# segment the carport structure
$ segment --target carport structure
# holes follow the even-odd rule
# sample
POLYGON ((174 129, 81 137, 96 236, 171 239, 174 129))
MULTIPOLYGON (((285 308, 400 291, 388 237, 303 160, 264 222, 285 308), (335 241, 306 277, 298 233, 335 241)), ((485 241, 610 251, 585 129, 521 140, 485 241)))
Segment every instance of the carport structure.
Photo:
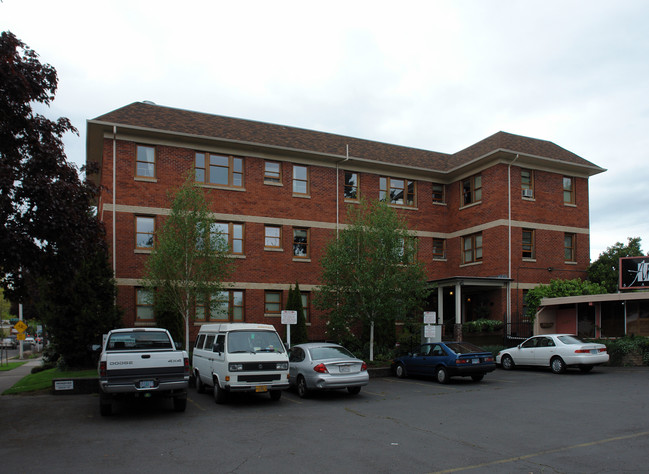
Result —
POLYGON ((542 298, 534 323, 534 334, 566 333, 575 334, 585 338, 608 337, 621 337, 626 335, 649 336, 649 291, 550 298, 542 298))

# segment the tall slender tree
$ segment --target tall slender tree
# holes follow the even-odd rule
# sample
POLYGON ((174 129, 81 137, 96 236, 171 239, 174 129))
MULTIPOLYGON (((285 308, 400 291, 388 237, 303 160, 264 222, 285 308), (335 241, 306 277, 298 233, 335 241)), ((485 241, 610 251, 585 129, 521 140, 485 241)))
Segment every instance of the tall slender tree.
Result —
POLYGON ((184 341, 186 349, 189 350, 189 324, 192 309, 197 299, 209 305, 212 296, 217 296, 224 288, 224 281, 232 271, 233 264, 228 252, 228 245, 218 228, 212 221, 205 198, 200 188, 195 186, 192 177, 188 176, 184 183, 175 193, 170 195, 171 211, 159 231, 156 232, 154 249, 146 261, 143 284, 153 292, 162 291, 171 311, 184 321, 184 341))
POLYGON ((376 325, 386 325, 398 318, 404 318, 422 306, 429 292, 422 263, 417 260, 417 245, 413 234, 408 230, 406 222, 390 207, 384 202, 361 199, 360 205, 350 208, 347 219, 348 224, 326 247, 321 263, 322 269, 322 284, 315 298, 316 306, 330 311, 329 329, 334 337, 352 330, 355 323, 362 323, 370 327, 370 361, 374 358, 374 329, 376 325))

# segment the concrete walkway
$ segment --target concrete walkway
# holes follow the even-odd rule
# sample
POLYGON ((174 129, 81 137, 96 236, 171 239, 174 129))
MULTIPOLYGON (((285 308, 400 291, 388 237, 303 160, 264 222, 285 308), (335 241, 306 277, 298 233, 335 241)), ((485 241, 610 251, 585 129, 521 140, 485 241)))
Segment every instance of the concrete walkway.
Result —
MULTIPOLYGON (((42 361, 40 357, 35 359, 30 359, 24 364, 12 370, 0 371, 0 395, 6 390, 10 388, 28 374, 30 374, 33 367, 41 365, 42 361)), ((19 359, 10 359, 10 362, 14 362, 19 361, 19 359)))

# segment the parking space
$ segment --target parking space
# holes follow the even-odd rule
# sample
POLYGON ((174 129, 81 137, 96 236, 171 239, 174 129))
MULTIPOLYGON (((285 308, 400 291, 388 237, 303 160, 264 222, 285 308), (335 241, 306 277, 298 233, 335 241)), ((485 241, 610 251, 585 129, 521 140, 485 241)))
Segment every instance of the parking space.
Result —
POLYGON ((94 471, 137 470, 145 472, 196 469, 220 472, 288 472, 300 470, 314 472, 578 472, 645 470, 644 454, 649 447, 649 416, 644 408, 649 387, 649 371, 645 368, 598 368, 588 375, 573 370, 564 375, 555 375, 546 370, 494 371, 478 383, 458 377, 445 386, 428 379, 399 379, 392 377, 372 379, 359 395, 351 396, 344 391, 321 393, 305 400, 287 391, 277 403, 266 395, 239 395, 225 405, 216 405, 211 394, 199 394, 191 390, 186 413, 173 413, 170 403, 142 403, 119 407, 114 417, 100 418, 96 395, 64 396, 1 397, 0 404, 3 413, 21 414, 3 433, 0 454, 4 466, 19 468, 24 461, 24 446, 37 445, 39 454, 30 460, 30 469, 57 472, 85 469, 91 466, 94 471))

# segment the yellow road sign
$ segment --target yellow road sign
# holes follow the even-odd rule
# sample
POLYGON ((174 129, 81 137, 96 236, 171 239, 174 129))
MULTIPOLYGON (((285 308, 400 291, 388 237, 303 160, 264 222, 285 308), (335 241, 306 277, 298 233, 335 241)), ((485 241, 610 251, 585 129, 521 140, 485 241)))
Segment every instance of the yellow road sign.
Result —
POLYGON ((19 333, 23 333, 27 328, 28 326, 22 321, 18 321, 14 326, 14 327, 19 333))
POLYGON ((26 334, 23 332, 19 332, 16 336, 17 340, 25 340, 26 338, 26 334))

